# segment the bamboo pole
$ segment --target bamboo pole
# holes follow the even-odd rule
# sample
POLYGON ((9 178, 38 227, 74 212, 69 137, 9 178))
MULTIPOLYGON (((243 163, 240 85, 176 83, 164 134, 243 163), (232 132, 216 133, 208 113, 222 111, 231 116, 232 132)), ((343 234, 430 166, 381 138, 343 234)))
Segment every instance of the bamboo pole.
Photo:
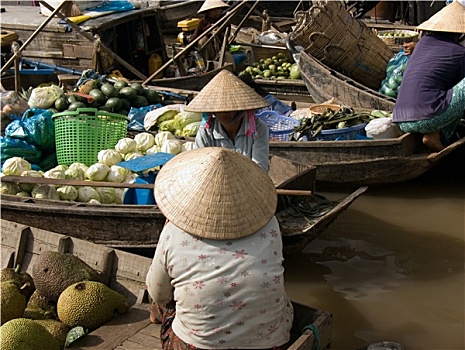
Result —
POLYGON ((61 9, 66 2, 67 1, 62 1, 58 6, 56 9, 50 8, 53 11, 31 35, 24 43, 3 66, 0 71, 0 74, 10 67, 13 62, 14 62, 16 58, 30 43, 53 18, 61 9))
MULTIPOLYGON (((141 79, 146 79, 146 76, 136 69, 122 58, 101 42, 100 43, 100 49, 103 50, 111 56, 122 65, 130 71, 141 79)), ((78 25, 71 21, 65 16, 58 12, 56 15, 65 21, 71 28, 90 41, 95 44, 96 40, 92 35, 86 32, 78 25)), ((38 1, 43 5, 50 10, 54 10, 49 4, 44 1, 38 1)))
POLYGON ((229 44, 230 44, 234 41, 238 34, 240 30, 246 21, 255 10, 259 3, 259 0, 256 0, 254 4, 249 10, 245 17, 242 20, 236 28, 234 32, 229 40, 229 44))
POLYGON ((226 16, 222 18, 214 24, 203 33, 190 43, 183 49, 170 59, 148 78, 141 84, 144 86, 154 78, 158 73, 162 71, 170 65, 173 61, 182 56, 196 45, 198 41, 209 34, 220 25, 225 23, 229 23, 229 21, 248 0, 244 0, 226 16))

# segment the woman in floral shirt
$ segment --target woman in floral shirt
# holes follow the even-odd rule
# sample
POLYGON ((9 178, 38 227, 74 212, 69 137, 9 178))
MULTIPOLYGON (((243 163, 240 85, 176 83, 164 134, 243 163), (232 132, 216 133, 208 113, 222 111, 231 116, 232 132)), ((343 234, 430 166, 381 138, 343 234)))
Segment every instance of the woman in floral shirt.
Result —
POLYGON ((149 293, 158 306, 158 318, 162 323, 162 335, 163 349, 279 349, 289 341, 293 317, 292 306, 284 290, 282 244, 278 221, 274 216, 277 200, 275 188, 269 176, 256 164, 248 158, 236 152, 223 148, 210 147, 191 150, 179 155, 168 162, 159 173, 155 185, 155 196, 157 203, 169 222, 162 231, 152 264, 146 280, 149 293))

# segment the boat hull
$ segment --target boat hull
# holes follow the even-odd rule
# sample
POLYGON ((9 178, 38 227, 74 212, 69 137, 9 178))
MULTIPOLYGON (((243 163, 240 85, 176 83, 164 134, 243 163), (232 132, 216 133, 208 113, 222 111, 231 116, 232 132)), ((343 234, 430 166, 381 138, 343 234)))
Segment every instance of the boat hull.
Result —
POLYGON ((376 109, 389 111, 393 110, 395 103, 395 99, 384 95, 361 84, 326 66, 305 51, 301 51, 298 65, 301 71, 302 78, 311 96, 316 103, 322 103, 331 100, 335 103, 362 109, 376 109))

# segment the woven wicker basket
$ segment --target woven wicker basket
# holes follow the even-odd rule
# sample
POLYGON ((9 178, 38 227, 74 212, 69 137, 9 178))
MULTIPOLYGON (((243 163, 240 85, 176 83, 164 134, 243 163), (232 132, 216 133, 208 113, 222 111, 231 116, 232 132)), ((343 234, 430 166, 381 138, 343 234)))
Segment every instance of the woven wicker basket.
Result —
POLYGON ((305 51, 330 67, 348 76, 366 86, 377 90, 385 76, 385 69, 392 56, 392 51, 376 34, 361 21, 353 18, 340 1, 318 1, 307 11, 301 11, 296 14, 297 23, 294 31, 290 33, 290 38, 297 44, 304 47, 305 51))
POLYGON ((309 107, 310 114, 313 115, 317 114, 321 114, 325 113, 328 109, 332 110, 337 111, 341 108, 341 106, 336 104, 318 104, 320 105, 315 105, 311 107, 309 107))
POLYGON ((379 31, 376 35, 388 45, 401 45, 408 42, 418 41, 418 39, 419 33, 414 31, 406 30, 389 30, 385 31, 379 31), (403 34, 404 36, 393 35, 395 34, 403 34))

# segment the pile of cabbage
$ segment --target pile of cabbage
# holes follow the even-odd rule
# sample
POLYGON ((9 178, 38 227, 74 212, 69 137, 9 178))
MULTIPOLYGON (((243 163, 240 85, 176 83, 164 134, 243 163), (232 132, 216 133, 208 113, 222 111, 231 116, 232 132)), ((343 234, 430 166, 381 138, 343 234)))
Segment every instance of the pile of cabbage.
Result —
MULTIPOLYGON (((88 166, 82 163, 74 163, 68 166, 64 165, 59 165, 45 172, 32 170, 31 164, 22 158, 14 157, 7 160, 3 164, 1 176, 6 175, 37 177, 86 181, 108 182, 110 187, 101 187, 39 184, 11 183, 1 182, 1 194, 8 194, 42 199, 74 201, 95 204, 122 204, 126 188, 117 188, 111 187, 111 183, 133 183, 139 174, 117 165, 120 162, 159 152, 171 153, 175 155, 193 148, 193 142, 180 142, 171 132, 161 131, 154 136, 150 133, 140 133, 133 138, 123 138, 118 141, 114 149, 101 150, 98 154, 98 162, 88 166)), ((160 169, 157 167, 143 172, 156 171, 160 169)))

